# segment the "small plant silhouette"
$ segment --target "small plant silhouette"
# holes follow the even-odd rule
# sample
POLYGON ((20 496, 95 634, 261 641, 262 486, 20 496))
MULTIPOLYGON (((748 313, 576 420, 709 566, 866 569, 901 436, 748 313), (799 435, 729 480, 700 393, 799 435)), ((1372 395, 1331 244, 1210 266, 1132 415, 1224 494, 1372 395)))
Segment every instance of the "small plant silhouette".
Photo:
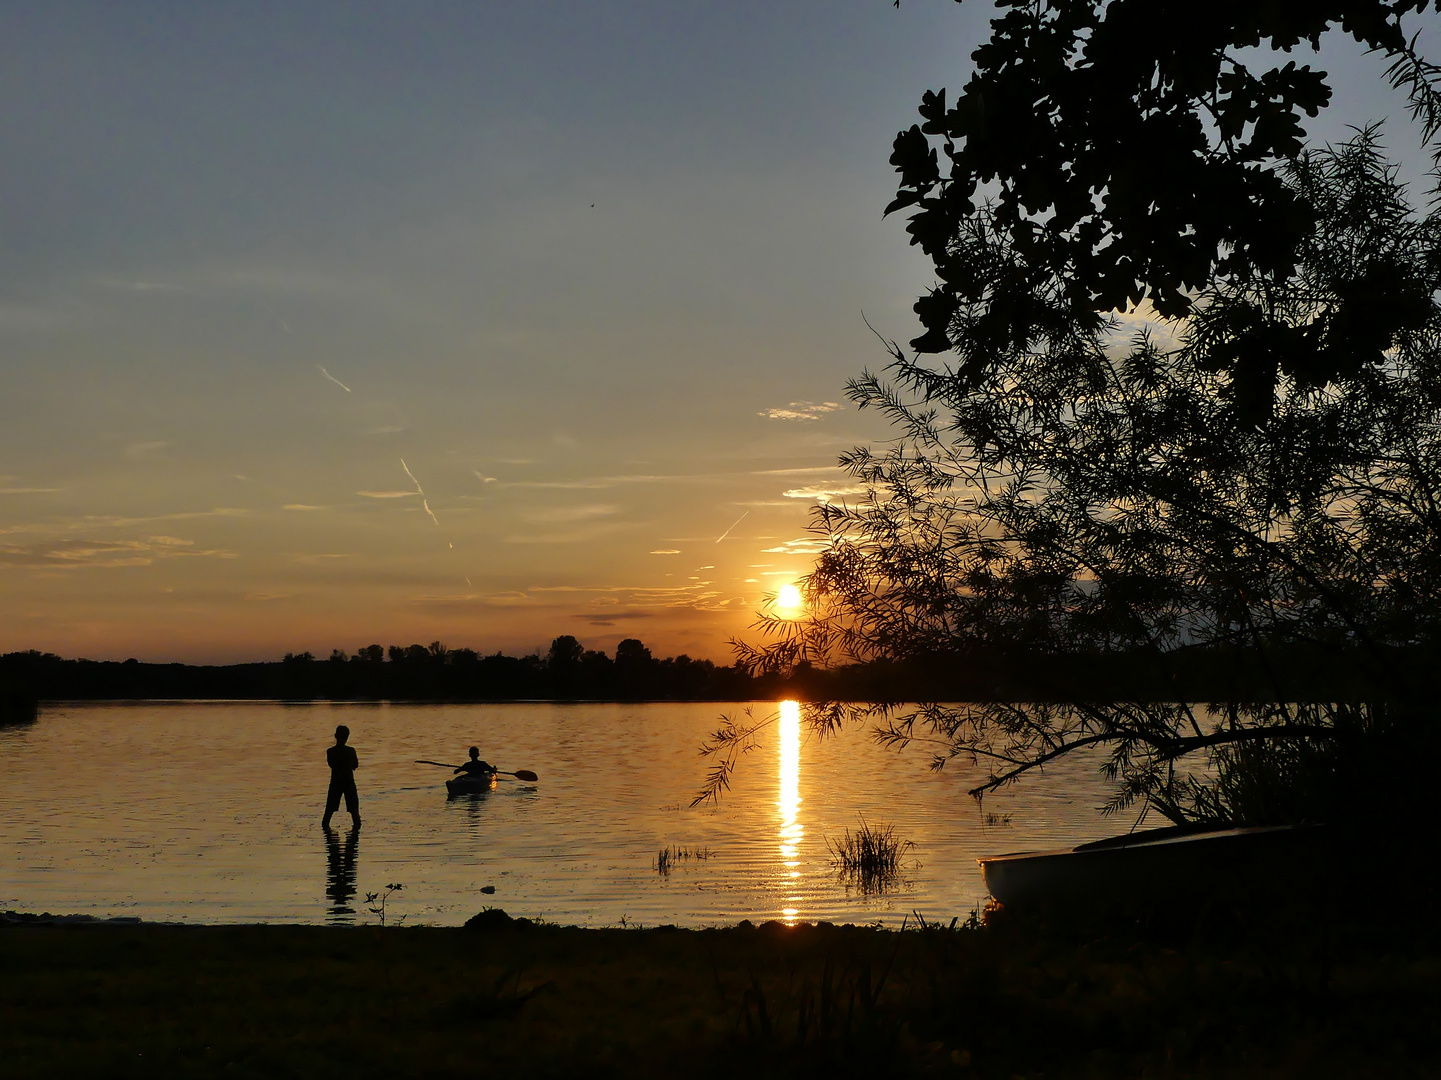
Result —
MULTIPOLYGON (((365 902, 369 911, 378 916, 382 927, 386 926, 387 918, 386 908, 388 899, 393 893, 403 890, 403 883, 388 883, 382 892, 366 892, 365 902)), ((403 923, 405 916, 401 916, 397 923, 403 923)))
POLYGON ((661 876, 667 876, 677 863, 683 860, 694 860, 703 861, 711 858, 716 854, 707 848, 686 848, 678 846, 663 848, 658 853, 655 868, 661 876))
POLYGON ((900 881, 902 855, 915 843, 901 840, 894 835, 894 826, 872 827, 862 817, 859 830, 854 834, 848 829, 841 838, 833 840, 828 838, 826 844, 832 856, 831 863, 848 884, 858 887, 865 894, 882 893, 900 881))

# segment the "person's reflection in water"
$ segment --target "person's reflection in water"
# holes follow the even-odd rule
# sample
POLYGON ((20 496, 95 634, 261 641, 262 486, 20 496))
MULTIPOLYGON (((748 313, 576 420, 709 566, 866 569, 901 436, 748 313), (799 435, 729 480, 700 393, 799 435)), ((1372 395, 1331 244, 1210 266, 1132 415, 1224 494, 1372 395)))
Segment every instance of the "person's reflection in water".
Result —
POLYGON ((343 848, 338 833, 332 829, 325 829, 327 852, 327 873, 326 896, 331 903, 327 913, 327 922, 351 922, 356 912, 350 903, 356 892, 359 829, 353 826, 346 834, 343 848))

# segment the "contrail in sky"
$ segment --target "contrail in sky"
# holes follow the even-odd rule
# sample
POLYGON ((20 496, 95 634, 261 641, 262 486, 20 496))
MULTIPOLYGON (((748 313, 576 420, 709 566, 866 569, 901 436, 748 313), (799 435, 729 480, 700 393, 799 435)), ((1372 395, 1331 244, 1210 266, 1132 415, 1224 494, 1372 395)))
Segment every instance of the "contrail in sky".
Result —
POLYGON ((744 519, 750 513, 747 511, 718 538, 716 542, 718 544, 726 538, 744 519))
POLYGON ((316 367, 324 377, 339 386, 348 393, 352 392, 350 387, 349 387, 329 373, 324 366, 316 363, 316 367))
POLYGON ((427 498, 419 482, 401 457, 400 461, 405 472, 415 485, 422 498, 422 505, 425 511, 437 526, 437 529, 441 527, 437 517, 428 504, 427 498))
MULTIPOLYGON (((444 531, 436 515, 428 505, 428 500, 420 483, 402 457, 400 462, 404 471, 415 486, 422 499, 422 506, 427 514, 442 533, 442 539, 445 539, 444 531)), ((454 544, 447 539, 447 549, 454 552, 454 544)), ((472 587, 469 577, 462 575, 468 587, 472 587)))

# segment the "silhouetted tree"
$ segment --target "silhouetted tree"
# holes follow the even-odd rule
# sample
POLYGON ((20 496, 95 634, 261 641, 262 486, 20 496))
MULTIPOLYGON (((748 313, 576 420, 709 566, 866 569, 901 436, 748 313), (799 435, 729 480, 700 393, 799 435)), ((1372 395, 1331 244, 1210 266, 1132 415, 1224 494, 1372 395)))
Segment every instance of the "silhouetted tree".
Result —
MULTIPOLYGON (((1302 114, 1315 117, 1332 97, 1326 74, 1292 61, 1268 67, 1265 53, 1244 53, 1256 45, 1290 53, 1338 31, 1391 58, 1390 81, 1407 90, 1430 139, 1441 120, 1431 65, 1416 53, 1401 17, 1435 7, 1433 0, 1322 0, 1278 5, 1236 0, 1000 0, 990 39, 974 53, 975 71, 952 106, 944 91, 924 95, 920 123, 897 135, 892 160, 902 180, 888 212, 914 207, 907 229, 935 266, 939 283, 914 307, 926 331, 910 344, 918 351, 959 353, 958 377, 971 380, 1001 355, 1076 323, 1096 327, 1110 311, 1149 300, 1164 317, 1186 316, 1199 293, 1227 282, 1290 278, 1316 225, 1316 210, 1275 166, 1302 152, 1302 114)), ((1354 321, 1372 326, 1386 315, 1369 308, 1376 295, 1363 290, 1330 298, 1337 320, 1309 335, 1298 330, 1284 352, 1284 371, 1323 384, 1345 351, 1324 347, 1354 321)), ((1265 335, 1217 361, 1250 381, 1266 378, 1265 335)))
MULTIPOLYGON (((918 206, 909 230, 934 262, 941 284, 916 306, 926 328, 912 357, 891 341, 888 377, 867 374, 850 385, 852 400, 887 414, 900 436, 884 453, 860 447, 842 461, 869 491, 859 504, 819 506, 816 524, 831 540, 805 584, 809 619, 762 618, 763 646, 741 649, 741 668, 785 671, 802 662, 897 661, 935 669, 986 653, 1028 657, 1122 654, 1170 679, 1178 656, 1204 646, 1240 647, 1261 661, 1294 646, 1323 651, 1371 691, 1364 700, 1290 700, 1278 682, 1269 700, 1229 699, 1210 711, 1187 704, 1080 700, 1050 686, 1044 703, 817 705, 810 718, 824 730, 849 718, 879 720, 879 737, 902 744, 926 729, 947 744, 936 765, 957 754, 990 763, 987 792, 1078 748, 1102 748, 1117 789, 1112 810, 1143 800, 1174 820, 1276 821, 1339 815, 1365 789, 1374 809, 1401 819, 1420 812, 1420 776, 1394 771, 1408 761, 1434 765, 1438 726, 1425 714, 1427 694, 1397 653, 1439 635, 1441 608, 1441 217, 1414 213, 1370 129, 1341 147, 1302 151, 1295 113, 1321 107, 1329 94, 1320 75, 1290 65, 1256 75, 1236 61, 1234 49, 1262 41, 1287 49, 1336 25, 1395 58, 1390 77, 1410 90, 1428 140, 1438 131, 1434 70, 1401 35, 1398 16, 1426 3, 1189 4, 1008 1, 960 102, 926 95, 923 125, 898 138, 899 206, 918 206), (1147 299, 1159 313, 1114 310, 1147 299), (985 182, 995 197, 981 206, 973 198, 985 182), (933 137, 949 165, 941 177, 933 137)), ((719 790, 748 728, 734 722, 709 745, 723 754, 708 790, 719 790)))
POLYGON ((416 643, 402 649, 392 646, 390 650, 391 659, 396 661, 398 652, 400 662, 416 665, 423 665, 432 659, 432 653, 427 647, 416 643))
POLYGON ((1213 715, 1183 702, 935 705, 899 714, 881 704, 884 737, 904 743, 921 723, 949 741, 948 755, 978 756, 994 764, 986 791, 1077 748, 1103 745, 1119 784, 1114 809, 1141 798, 1173 819, 1276 820, 1335 813, 1359 778, 1379 780, 1382 761, 1435 740, 1435 725, 1415 726, 1422 691, 1395 659, 1400 648, 1436 637, 1441 616, 1441 309, 1441 219, 1412 217, 1369 132, 1341 148, 1304 155, 1286 169, 1287 180, 1313 207, 1319 223, 1293 277, 1214 285, 1166 348, 1145 331, 1131 338, 1086 326, 995 358, 985 374, 963 378, 895 350, 891 382, 868 375, 851 386, 855 401, 884 410, 904 434, 886 454, 856 450, 846 464, 872 491, 862 504, 819 507, 817 519, 833 540, 806 584, 815 615, 802 623, 767 618, 768 646, 744 655, 743 666, 762 669, 811 660, 890 658, 934 664, 984 650, 1027 655, 1122 652, 1168 676, 1178 653, 1203 645, 1240 644, 1262 656, 1298 643, 1324 649, 1385 698, 1364 703, 1328 701, 1228 701, 1213 715), (1319 386, 1280 371, 1258 424, 1234 402, 1252 389, 1214 360, 1259 321, 1271 324, 1284 350, 1286 328, 1324 322, 1331 298, 1358 279, 1389 280, 1392 303, 1383 324, 1404 312, 1404 326, 1349 352, 1340 373, 1319 386), (1219 783, 1186 774, 1186 761, 1209 753, 1219 783))
POLYGON ((617 646, 614 667, 616 692, 621 698, 634 699, 656 696, 653 681, 655 664, 650 651, 640 640, 631 638, 620 641, 617 646))
POLYGON ((617 665, 632 668, 640 668, 650 663, 652 656, 650 651, 639 639, 622 639, 617 646, 615 661, 617 665))
POLYGON ((552 668, 567 668, 578 664, 584 652, 583 646, 573 635, 561 635, 553 640, 548 651, 547 662, 552 668))

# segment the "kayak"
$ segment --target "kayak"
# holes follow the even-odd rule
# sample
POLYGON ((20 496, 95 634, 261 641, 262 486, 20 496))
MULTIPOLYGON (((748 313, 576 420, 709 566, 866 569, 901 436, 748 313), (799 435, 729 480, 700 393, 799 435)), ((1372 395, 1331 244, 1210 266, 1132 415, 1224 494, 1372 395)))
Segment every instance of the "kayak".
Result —
POLYGON ((1316 851, 1321 829, 1283 826, 1202 830, 1175 827, 1144 831, 1066 849, 1014 853, 979 859, 990 894, 1006 908, 1029 908, 1054 904, 1085 907, 1130 908, 1220 894, 1254 897, 1303 876, 1316 851))
POLYGON ((493 773, 483 776, 461 775, 444 781, 449 795, 482 794, 490 791, 497 786, 496 775, 493 773))

